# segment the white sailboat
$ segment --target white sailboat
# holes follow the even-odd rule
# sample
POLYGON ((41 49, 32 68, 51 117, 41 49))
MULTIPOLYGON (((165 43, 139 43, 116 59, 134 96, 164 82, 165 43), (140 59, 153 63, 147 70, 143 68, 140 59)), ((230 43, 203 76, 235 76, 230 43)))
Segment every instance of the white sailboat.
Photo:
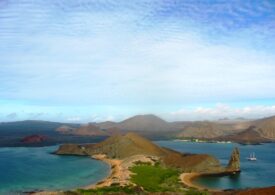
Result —
POLYGON ((255 153, 254 153, 250 154, 250 156, 246 159, 252 161, 256 161, 257 159, 255 155, 255 153))

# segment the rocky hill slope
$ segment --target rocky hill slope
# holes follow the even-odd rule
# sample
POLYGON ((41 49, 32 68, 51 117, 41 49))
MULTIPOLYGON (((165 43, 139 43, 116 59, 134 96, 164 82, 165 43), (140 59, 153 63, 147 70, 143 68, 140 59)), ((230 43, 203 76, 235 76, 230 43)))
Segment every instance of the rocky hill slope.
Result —
POLYGON ((265 118, 262 119, 253 121, 252 124, 253 125, 255 126, 257 131, 259 132, 261 136, 270 139, 275 139, 275 116, 271 117, 265 118))
POLYGON ((82 126, 78 128, 73 128, 68 126, 64 126, 57 129, 58 132, 64 134, 86 136, 110 136, 120 134, 125 134, 128 132, 136 132, 144 136, 151 138, 158 136, 164 138, 193 138, 232 141, 242 143, 257 143, 266 142, 270 140, 275 140, 275 117, 270 117, 252 121, 244 120, 238 120, 232 121, 228 120, 224 121, 201 121, 187 122, 189 121, 181 122, 168 122, 154 115, 138 115, 117 123, 109 121, 100 123, 94 123, 82 126), (250 128, 253 127, 253 130, 250 128))
POLYGON ((185 125, 181 130, 182 130, 178 135, 178 137, 187 137, 192 138, 190 137, 199 138, 213 138, 225 135, 236 132, 239 132, 247 128, 250 125, 246 123, 248 122, 243 122, 233 123, 235 122, 229 123, 231 122, 225 123, 207 121, 199 121, 195 122, 192 122, 185 125))
POLYGON ((224 136, 219 137, 214 140, 225 141, 232 141, 243 144, 254 144, 268 142, 271 140, 266 138, 265 138, 258 132, 256 127, 254 126, 250 126, 249 128, 243 131, 237 133, 224 136))
POLYGON ((109 134, 98 127, 92 124, 86 124, 88 125, 83 125, 78 128, 73 128, 69 126, 62 126, 56 129, 56 131, 62 134, 74 135, 87 136, 106 136, 109 134))

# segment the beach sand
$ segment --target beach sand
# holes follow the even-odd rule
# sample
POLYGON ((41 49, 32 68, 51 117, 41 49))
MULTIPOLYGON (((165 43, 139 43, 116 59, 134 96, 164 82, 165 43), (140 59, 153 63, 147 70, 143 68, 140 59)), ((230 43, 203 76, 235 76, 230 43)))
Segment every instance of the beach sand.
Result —
MULTIPOLYGON (((97 154, 99 155, 94 155, 90 157, 94 159, 100 160, 108 164, 111 168, 111 170, 109 176, 101 181, 95 184, 92 184, 87 186, 76 188, 87 189, 92 189, 110 186, 113 184, 119 184, 120 186, 135 185, 135 184, 130 181, 131 176, 132 172, 128 169, 133 166, 136 162, 149 162, 153 164, 154 164, 158 157, 153 156, 141 155, 136 155, 122 160, 118 159, 110 159, 105 156, 107 155, 101 154, 97 154)), ((40 195, 58 195, 63 193, 61 192, 54 192, 45 191, 41 192, 36 192, 31 194, 40 195)), ((72 189, 72 190, 76 190, 77 189, 72 189)))
POLYGON ((130 181, 131 176, 132 172, 128 169, 131 167, 136 163, 134 162, 150 162, 151 164, 155 164, 154 163, 157 158, 158 157, 143 155, 136 155, 126 158, 122 160, 116 159, 110 159, 106 157, 106 156, 102 154, 97 154, 99 155, 93 155, 92 158, 106 162, 111 167, 111 171, 109 176, 105 179, 101 181, 96 184, 92 184, 85 187, 83 188, 86 189, 92 189, 96 188, 109 186, 113 184, 119 184, 120 186, 135 185, 135 184, 130 181))
POLYGON ((183 173, 180 175, 180 179, 182 183, 191 188, 194 188, 201 191, 206 190, 210 192, 220 192, 223 190, 217 189, 207 188, 203 186, 201 186, 197 184, 195 184, 193 180, 196 178, 205 175, 202 173, 183 173))
MULTIPOLYGON (((111 168, 109 176, 101 181, 95 184, 88 185, 88 186, 81 187, 79 188, 86 189, 92 189, 110 186, 113 184, 118 184, 121 186, 132 185, 136 185, 130 181, 131 175, 132 174, 129 169, 130 167, 134 165, 134 163, 138 161, 143 162, 150 162, 154 164, 156 157, 141 155, 136 155, 122 160, 118 159, 110 159, 105 156, 107 155, 101 154, 97 154, 99 155, 94 155, 90 157, 94 159, 100 160, 108 164, 111 168)), ((203 176, 205 174, 199 173, 182 173, 180 176, 180 181, 188 187, 197 189, 202 191, 206 190, 210 192, 221 192, 221 190, 217 189, 208 189, 205 187, 198 185, 193 182, 193 180, 197 177, 203 176)), ((55 195, 62 194, 59 192, 49 192, 45 191, 43 192, 39 192, 33 193, 36 195, 55 195)))
POLYGON ((110 174, 108 177, 101 181, 95 184, 92 184, 84 187, 83 189, 92 189, 96 188, 109 186, 114 183, 119 183, 123 184, 127 183, 124 178, 125 178, 125 172, 123 172, 123 169, 121 165, 122 164, 122 160, 114 159, 110 159, 106 158, 106 156, 102 154, 97 154, 99 155, 93 155, 92 158, 103 161, 103 162, 108 163, 111 168, 110 174))

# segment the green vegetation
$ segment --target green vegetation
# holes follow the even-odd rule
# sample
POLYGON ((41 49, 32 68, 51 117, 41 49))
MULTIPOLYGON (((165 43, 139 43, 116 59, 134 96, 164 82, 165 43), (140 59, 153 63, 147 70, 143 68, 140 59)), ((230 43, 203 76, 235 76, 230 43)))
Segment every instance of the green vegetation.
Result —
POLYGON ((134 194, 139 193, 137 192, 141 190, 137 188, 132 186, 124 186, 124 187, 117 185, 111 185, 113 186, 99 188, 95 189, 91 189, 87 190, 81 189, 77 190, 77 194, 86 195, 90 195, 94 194, 99 195, 103 195, 111 193, 121 193, 130 194, 134 194))
POLYGON ((183 194, 186 195, 208 195, 209 193, 205 191, 199 191, 195 189, 189 189, 183 194))
MULTIPOLYGON (((140 195, 150 195, 154 193, 150 192, 145 192, 140 189, 141 188, 130 186, 123 187, 119 186, 109 186, 111 187, 106 187, 94 189, 84 190, 85 189, 80 189, 76 191, 69 191, 62 193, 65 195, 116 195, 114 194, 120 195, 125 194, 130 194, 135 195, 133 194, 140 195)), ((180 192, 176 192, 176 194, 189 195, 208 195, 208 192, 202 192, 195 189, 185 189, 184 191, 180 192)), ((170 193, 169 193, 169 194, 173 195, 170 193)))
POLYGON ((165 167, 157 163, 154 165, 149 164, 151 163, 137 162, 135 166, 130 169, 133 174, 131 180, 136 186, 132 185, 126 186, 119 186, 119 184, 114 184, 108 187, 104 187, 95 189, 88 189, 90 190, 83 189, 79 189, 76 191, 69 191, 63 194, 68 195, 105 195, 109 194, 111 195, 118 194, 122 195, 123 194, 130 194, 147 195, 159 192, 169 192, 169 194, 173 194, 173 193, 177 194, 188 195, 208 195, 208 192, 202 192, 195 189, 187 189, 183 187, 179 180, 180 170, 173 168, 165 167))
POLYGON ((137 184, 137 185, 142 187, 145 191, 152 192, 176 192, 182 191, 182 187, 179 181, 179 177, 180 173, 177 169, 163 167, 158 165, 154 166, 149 165, 145 164, 139 164, 139 165, 132 167, 131 170, 134 174, 131 179, 133 183, 137 184))

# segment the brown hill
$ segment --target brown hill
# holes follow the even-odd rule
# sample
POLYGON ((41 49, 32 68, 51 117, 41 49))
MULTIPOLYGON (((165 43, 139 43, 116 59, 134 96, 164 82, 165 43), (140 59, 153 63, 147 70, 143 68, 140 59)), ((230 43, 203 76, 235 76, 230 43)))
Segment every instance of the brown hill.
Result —
POLYGON ((248 126, 249 125, 245 122, 239 123, 224 123, 205 121, 197 121, 199 122, 194 122, 186 123, 182 130, 178 135, 178 137, 185 137, 192 138, 190 137, 197 138, 213 138, 226 135, 237 131, 237 132, 247 128, 248 126))
POLYGON ((64 125, 60 126, 60 127, 56 129, 56 131, 62 134, 72 134, 77 128, 72 127, 67 125, 64 125))
POLYGON ((266 118, 265 118, 258 120, 253 121, 252 123, 256 128, 256 129, 261 135, 263 137, 270 139, 275 139, 275 116, 270 117, 266 118))
POLYGON ((199 122, 201 121, 195 122, 187 122, 183 123, 182 131, 178 135, 178 137, 188 137, 212 139, 213 138, 219 138, 223 137, 227 140, 232 141, 242 142, 246 141, 255 143, 264 142, 268 141, 268 139, 275 140, 275 116, 270 117, 252 121, 247 121, 243 120, 239 121, 215 122, 205 121, 199 122), (251 130, 250 126, 253 126, 253 131, 251 130))
POLYGON ((137 115, 132 117, 118 123, 110 122, 97 123, 96 125, 101 128, 103 129, 107 129, 112 127, 116 127, 122 130, 127 131, 131 131, 143 132, 141 131, 148 132, 165 131, 169 131, 172 127, 169 123, 162 119, 154 115, 137 115))
POLYGON ((270 140, 263 137, 261 135, 257 130, 255 126, 250 126, 249 128, 244 131, 237 133, 224 136, 217 138, 214 140, 225 141, 233 141, 238 143, 247 144, 253 144, 266 142, 270 141, 270 140))
POLYGON ((103 130, 105 131, 107 135, 111 136, 116 135, 122 135, 126 133, 124 132, 118 128, 116 127, 111 127, 103 130))
POLYGON ((94 145, 91 147, 87 148, 87 152, 90 154, 94 154, 101 153, 105 154, 110 158, 117 158, 122 159, 131 156, 139 154, 152 155, 158 156, 163 155, 165 151, 161 148, 154 144, 148 140, 133 133, 127 133, 126 135, 122 136, 123 135, 113 136, 105 140, 104 141, 94 145))
POLYGON ((95 123, 79 127, 81 128, 76 128, 68 126, 62 126, 56 130, 63 134, 97 136, 110 136, 120 134, 124 134, 130 131, 132 132, 136 132, 150 138, 155 137, 160 137, 165 138, 169 137, 188 138, 216 139, 223 138, 227 140, 241 142, 246 140, 250 142, 254 142, 265 141, 260 138, 264 138, 274 140, 275 138, 275 116, 254 121, 242 120, 201 121, 189 122, 188 121, 168 122, 154 115, 138 115, 117 123, 109 121, 99 123, 95 123), (255 126, 254 131, 245 131, 251 126, 255 126), (242 136, 238 140, 236 136, 242 136), (243 131, 243 133, 237 134, 243 131), (260 134, 258 136, 256 132, 260 134))
POLYGON ((102 129, 108 129, 113 128, 117 126, 117 123, 115 122, 110 121, 106 121, 105 122, 95 123, 97 124, 94 124, 102 129))
POLYGON ((108 138, 104 141, 97 144, 93 144, 79 145, 69 144, 61 145, 55 154, 71 154, 86 155, 105 154, 109 158, 125 159, 134 155, 145 155, 156 156, 160 158, 161 162, 168 166, 180 168, 185 171, 208 172, 219 172, 226 171, 226 168, 221 167, 218 160, 214 157, 206 154, 183 154, 169 149, 163 148, 140 136, 134 133, 128 133, 122 137, 122 135, 114 136, 108 138))
POLYGON ((55 130, 58 131, 59 133, 72 135, 89 136, 107 136, 108 134, 108 133, 102 130, 98 127, 92 124, 87 124, 89 125, 84 125, 79 128, 73 128, 69 126, 62 126, 55 130))
POLYGON ((118 124, 118 128, 123 129, 121 130, 140 131, 167 131, 171 128, 167 122, 160 118, 154 115, 138 115, 133 117, 132 117, 123 121, 118 124))

